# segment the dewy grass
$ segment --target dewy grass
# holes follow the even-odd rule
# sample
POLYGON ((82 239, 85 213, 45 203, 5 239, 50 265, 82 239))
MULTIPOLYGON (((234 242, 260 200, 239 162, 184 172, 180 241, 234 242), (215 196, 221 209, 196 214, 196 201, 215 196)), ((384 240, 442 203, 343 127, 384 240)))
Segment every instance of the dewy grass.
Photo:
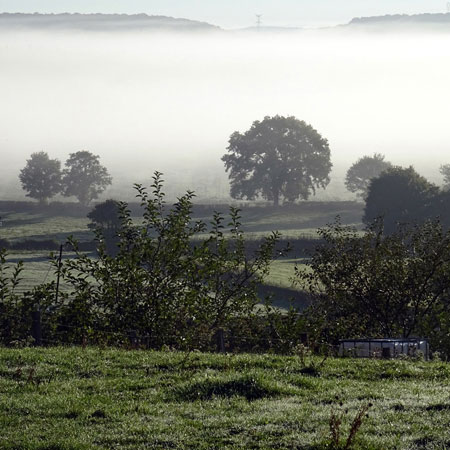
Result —
POLYGON ((259 376, 254 376, 247 374, 243 375, 235 376, 230 379, 224 379, 220 377, 210 378, 205 378, 199 381, 189 382, 184 385, 175 388, 174 393, 177 399, 186 401, 203 400, 210 400, 217 397, 220 398, 242 397, 250 401, 278 396, 282 393, 282 390, 276 385, 259 376))
POLYGON ((440 362, 429 362, 328 359, 316 378, 302 374, 300 360, 297 356, 207 354, 197 353, 132 351, 96 348, 70 348, 0 349, 0 449, 165 449, 169 448, 184 449, 249 449, 319 449, 332 448, 329 423, 333 411, 346 411, 340 424, 341 442, 344 446, 353 424, 353 420, 365 405, 373 405, 352 439, 351 449, 444 449, 450 447, 450 392, 450 365, 440 362))

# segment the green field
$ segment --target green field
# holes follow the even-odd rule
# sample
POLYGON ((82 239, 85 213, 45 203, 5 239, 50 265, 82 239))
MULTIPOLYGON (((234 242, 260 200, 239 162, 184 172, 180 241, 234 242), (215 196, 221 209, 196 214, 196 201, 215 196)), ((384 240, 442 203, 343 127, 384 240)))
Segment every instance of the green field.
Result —
POLYGON ((297 290, 301 288, 297 285, 293 285, 293 280, 295 273, 295 267, 306 269, 307 267, 303 262, 306 260, 303 258, 284 258, 272 262, 269 275, 266 278, 266 283, 273 286, 278 286, 286 288, 291 288, 297 290))
MULTIPOLYGON (((343 223, 361 227, 362 205, 354 202, 305 202, 294 205, 289 205, 277 208, 269 206, 242 207, 241 220, 248 239, 258 239, 276 230, 281 232, 284 239, 309 238, 317 238, 317 228, 333 221, 339 214, 343 223)), ((5 239, 12 243, 28 240, 40 241, 51 240, 62 244, 71 235, 81 242, 91 241, 94 235, 87 227, 89 220, 85 217, 59 216, 55 210, 38 213, 32 203, 18 204, 25 210, 21 211, 13 211, 10 205, 3 207, 0 201, 0 215, 2 219, 0 230, 0 239, 5 239)), ((55 280, 54 270, 49 263, 49 251, 14 251, 9 252, 8 261, 13 262, 23 260, 24 266, 20 291, 25 291, 40 283, 55 280)), ((265 282, 269 286, 288 289, 298 290, 299 286, 293 287, 292 280, 295 265, 303 262, 298 256, 298 249, 295 248, 289 258, 274 261, 271 266, 271 271, 265 282)), ((227 205, 209 206, 194 207, 193 219, 209 223, 215 210, 227 213, 227 205)), ((286 309, 289 305, 290 292, 277 293, 275 304, 286 309)), ((133 218, 138 224, 143 218, 138 216, 133 218)), ((74 254, 64 253, 65 257, 70 257, 74 254)), ((226 228, 228 219, 223 222, 226 228)))
MULTIPOLYGON (((94 348, 54 348, 0 349, 0 449, 7 449, 206 449, 295 449, 312 450, 344 448, 353 420, 361 409, 371 405, 350 447, 356 449, 450 449, 450 364, 436 361, 328 359, 318 372, 310 369, 321 361, 316 357, 306 359, 306 364, 297 356, 216 354, 140 351, 94 348), (334 446, 330 423, 333 417, 342 424, 333 428, 340 444, 334 446)), ((257 238, 274 230, 281 230, 285 237, 292 238, 316 235, 316 228, 332 221, 339 212, 344 223, 360 226, 361 205, 335 202, 321 205, 307 203, 281 208, 244 208, 241 221, 249 235, 257 238)), ((93 239, 85 218, 3 212, 0 238, 15 242, 27 239, 64 241, 70 233, 82 241, 93 239)), ((11 251, 7 259, 11 264, 23 259, 25 265, 20 290, 30 289, 35 285, 56 278, 46 250, 38 251, 11 251)), ((290 257, 273 261, 263 296, 274 286, 279 288, 273 304, 283 309, 289 305, 289 297, 300 288, 291 286, 295 266, 306 262, 294 252, 290 257)), ((213 209, 194 216, 209 221, 213 209)), ((305 304, 299 293, 293 304, 300 308, 305 304)))
POLYGON ((49 217, 42 214, 12 213, 3 216, 3 223, 0 229, 0 239, 7 239, 8 241, 15 242, 27 239, 38 240, 54 240, 58 242, 64 243, 69 235, 73 235, 77 239, 81 241, 87 241, 92 239, 93 234, 87 227, 89 221, 87 218, 65 217, 55 216, 49 217))
POLYGON ((306 375, 297 356, 213 354, 114 350, 89 348, 0 349, 0 448, 5 449, 223 449, 319 449, 332 448, 329 423, 332 413, 342 414, 341 444, 347 439, 350 425, 359 409, 370 403, 369 416, 364 418, 352 446, 357 449, 446 449, 450 447, 450 366, 446 363, 381 360, 328 359, 317 376, 306 375))
MULTIPOLYGON (((244 229, 250 236, 260 237, 276 230, 282 233, 285 238, 316 236, 316 229, 333 221, 338 214, 343 223, 361 226, 362 204, 354 202, 305 202, 299 204, 280 207, 246 207, 241 210, 241 220, 244 229)), ((0 201, 0 215, 2 219, 2 226, 0 230, 0 239, 7 239, 13 241, 28 239, 34 239, 38 240, 51 239, 61 242, 65 241, 68 235, 72 235, 82 241, 91 240, 93 235, 87 227, 89 220, 85 217, 77 217, 63 216, 55 214, 31 212, 18 212, 2 209, 0 201)), ((225 214, 229 211, 227 205, 218 205, 216 206, 203 206, 194 210, 193 220, 203 220, 209 224, 215 209, 225 214)), ((141 216, 136 216, 135 220, 139 221, 141 216)))
MULTIPOLYGON (((342 223, 361 227, 361 223, 363 212, 363 204, 355 202, 316 202, 312 201, 291 205, 286 205, 281 207, 265 206, 245 207, 241 209, 241 221, 244 231, 250 236, 259 238, 273 231, 279 231, 284 238, 313 237, 317 237, 317 228, 322 227, 335 220, 336 216, 340 216, 342 223)), ((212 208, 205 214, 193 215, 207 222, 209 222, 215 209, 227 214, 227 205, 221 205, 212 208)))

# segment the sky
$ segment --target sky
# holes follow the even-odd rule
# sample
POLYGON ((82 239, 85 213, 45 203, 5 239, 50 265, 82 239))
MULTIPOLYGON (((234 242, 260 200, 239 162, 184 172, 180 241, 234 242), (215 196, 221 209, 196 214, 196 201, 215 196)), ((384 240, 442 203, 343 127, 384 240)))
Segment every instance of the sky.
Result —
POLYGON ((41 0, 0 0, 0 12, 29 12, 52 13, 70 12, 87 13, 146 13, 150 15, 166 15, 204 21, 226 28, 246 27, 254 25, 256 19, 254 14, 263 14, 263 24, 269 26, 288 26, 311 27, 340 24, 348 22, 354 17, 393 14, 446 13, 447 3, 442 0, 41 0))

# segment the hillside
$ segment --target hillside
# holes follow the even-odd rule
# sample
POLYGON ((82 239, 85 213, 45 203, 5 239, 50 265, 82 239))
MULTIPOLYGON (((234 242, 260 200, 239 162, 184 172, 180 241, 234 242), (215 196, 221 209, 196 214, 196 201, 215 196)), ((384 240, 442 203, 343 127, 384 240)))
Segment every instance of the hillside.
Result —
POLYGON ((429 14, 407 15, 401 14, 403 15, 389 15, 369 17, 361 17, 352 19, 346 28, 365 28, 375 30, 386 30, 393 31, 410 30, 445 31, 450 31, 450 14, 429 14))
POLYGON ((125 14, 71 14, 67 13, 59 14, 42 14, 2 13, 0 16, 0 29, 63 29, 101 31, 159 31, 163 30, 174 31, 220 31, 219 27, 207 23, 180 18, 142 14, 129 15, 125 14))

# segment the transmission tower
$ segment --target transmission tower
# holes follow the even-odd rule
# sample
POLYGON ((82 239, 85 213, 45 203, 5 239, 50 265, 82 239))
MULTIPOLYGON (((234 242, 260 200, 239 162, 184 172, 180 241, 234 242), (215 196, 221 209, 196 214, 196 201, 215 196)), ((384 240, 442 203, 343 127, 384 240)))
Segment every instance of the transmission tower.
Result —
MULTIPOLYGON (((256 19, 257 17, 256 23, 257 31, 260 31, 262 23, 261 17, 262 19, 262 14, 256 14, 256 19)), ((450 5, 450 2, 449 3, 450 5)))

